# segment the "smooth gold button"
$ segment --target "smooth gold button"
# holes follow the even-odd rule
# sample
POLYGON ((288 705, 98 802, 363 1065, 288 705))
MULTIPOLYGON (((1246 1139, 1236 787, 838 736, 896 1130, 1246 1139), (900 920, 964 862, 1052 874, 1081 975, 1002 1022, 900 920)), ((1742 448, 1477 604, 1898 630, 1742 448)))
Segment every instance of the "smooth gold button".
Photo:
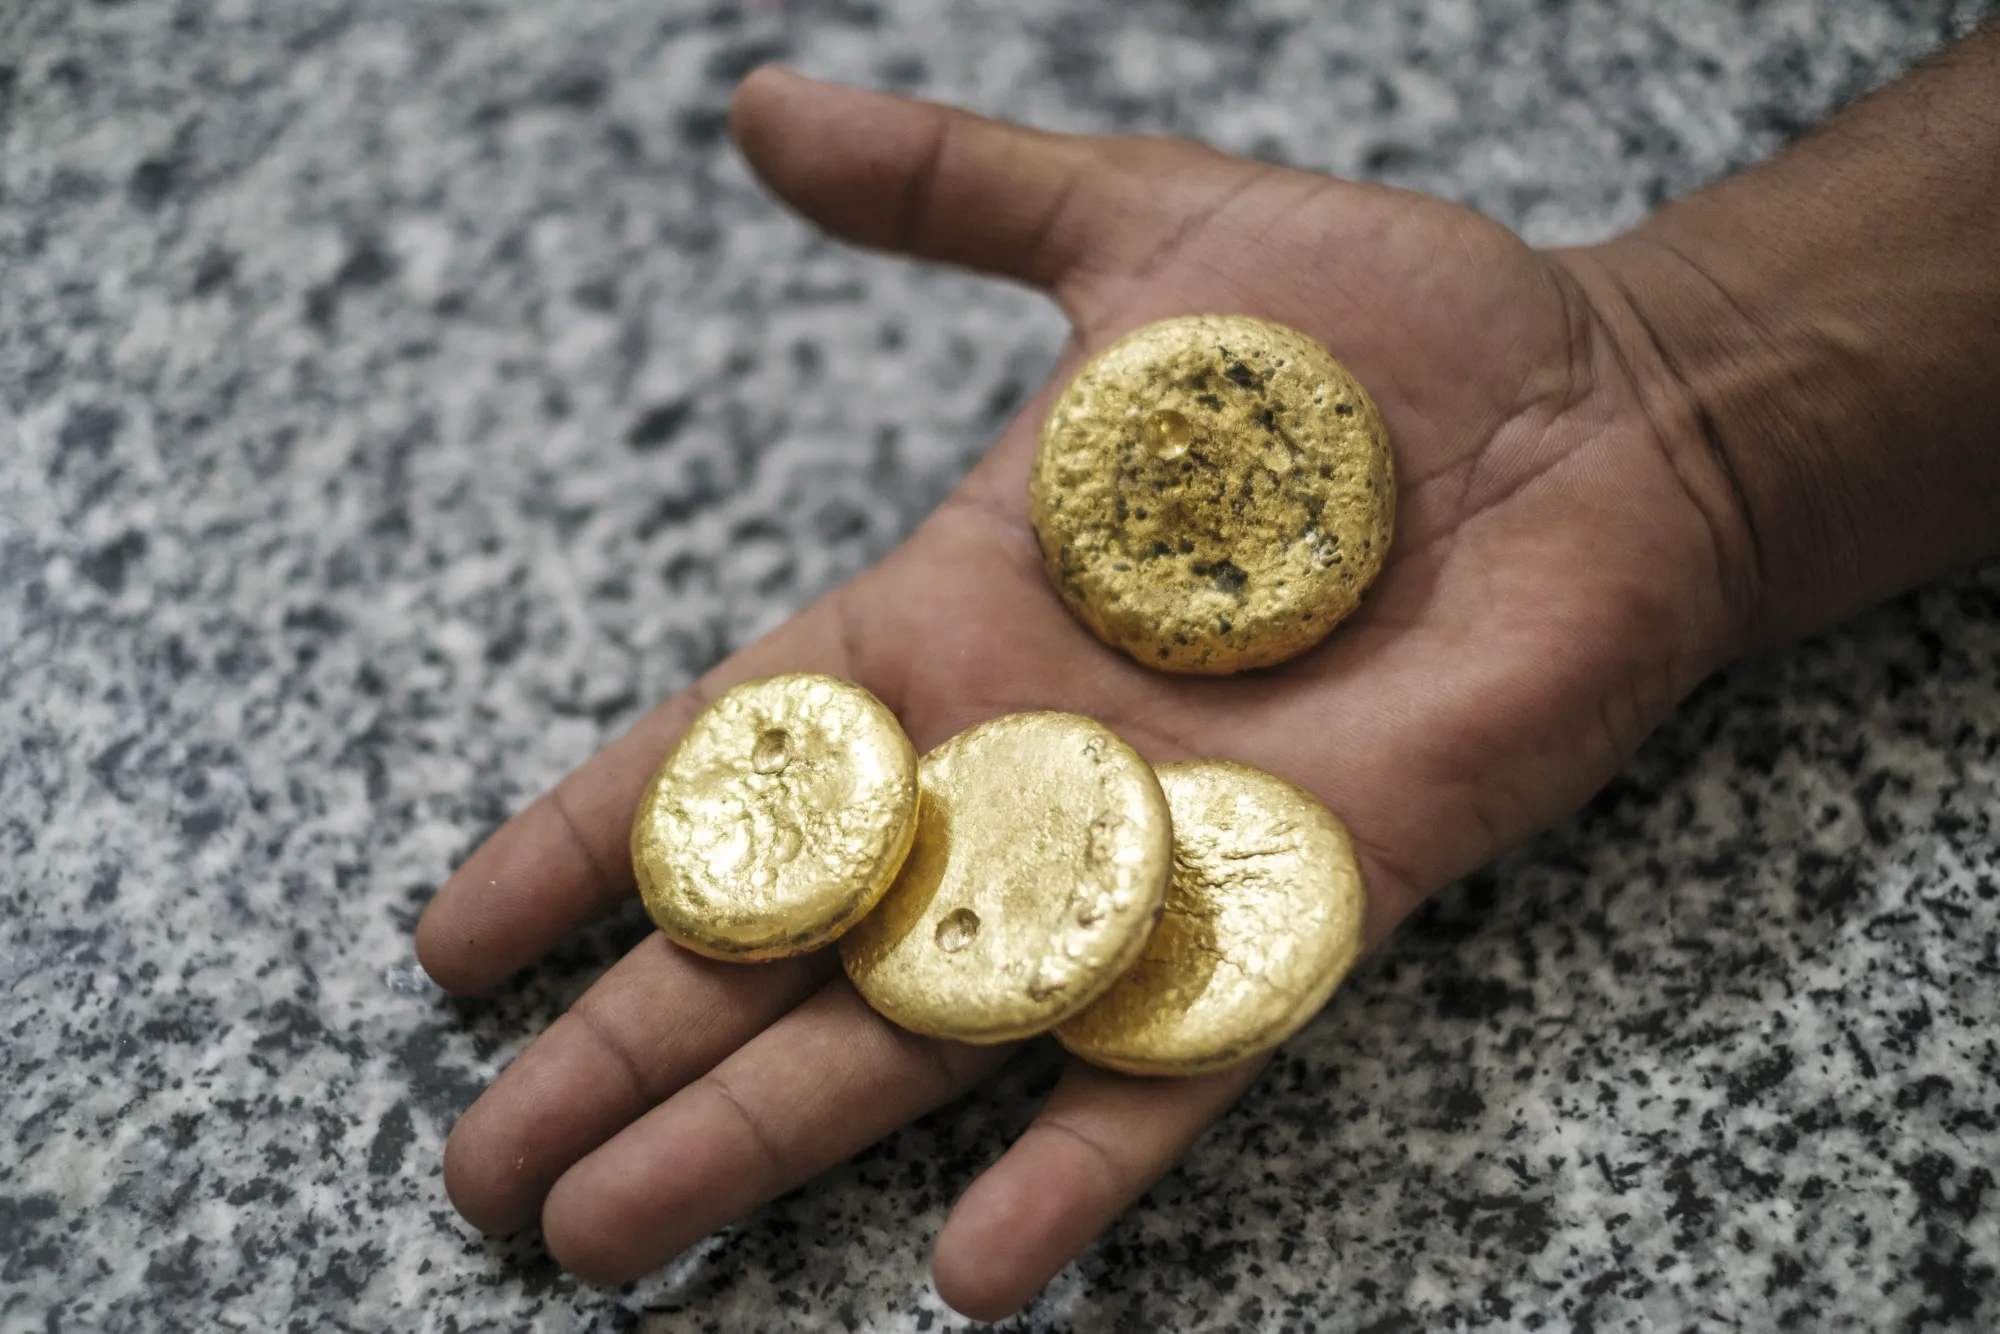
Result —
POLYGON ((917 756, 893 714, 864 688, 835 677, 800 674, 751 681, 725 692, 693 720, 642 796, 632 828, 632 858, 649 916, 668 937, 698 953, 725 960, 764 960, 810 951, 834 940, 872 909, 894 878, 915 836, 917 805, 917 756))
POLYGON ((1061 1045, 1090 1062, 1135 1074, 1191 1075, 1226 1068, 1281 1043, 1320 1010, 1359 955, 1367 901, 1350 837, 1340 822, 1308 793, 1264 771, 1220 760, 1161 765, 1157 772, 1171 809, 1175 835, 1174 869, 1164 914, 1138 961, 1100 1000, 1056 1030, 1061 1045))
POLYGON ((1175 672, 1221 674, 1278 663, 1309 648, 1355 608, 1384 561, 1393 531, 1395 486, 1387 435, 1372 399, 1324 346, 1294 329, 1245 316, 1190 316, 1144 326, 1090 359, 1065 389, 1045 423, 1030 484, 1031 515, 1049 575, 1072 612, 1100 638, 1149 666, 1175 672))
POLYGON ((920 811, 916 841, 901 873, 875 911, 840 941, 842 959, 857 990, 883 1015, 915 1032, 977 1043, 1003 1042, 1042 1032, 1091 1003, 1137 958, 1162 906, 1172 855, 1171 825, 1161 786, 1144 760, 1110 730, 1082 716, 1046 712, 1005 716, 965 731, 923 757, 920 772, 920 811))

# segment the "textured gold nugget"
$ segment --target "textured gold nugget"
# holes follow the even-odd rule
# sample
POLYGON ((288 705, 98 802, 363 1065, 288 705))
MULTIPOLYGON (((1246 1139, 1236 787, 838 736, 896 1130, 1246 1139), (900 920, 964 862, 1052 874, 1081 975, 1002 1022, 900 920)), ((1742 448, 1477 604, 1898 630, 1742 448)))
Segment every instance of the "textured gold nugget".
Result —
POLYGON ((1321 344, 1285 326, 1244 316, 1193 316, 1139 328, 1086 363, 1061 395, 1044 426, 1030 485, 1031 514, 1049 574, 1072 611, 1099 637, 1150 666, 1177 672, 1222 674, 1276 663, 1303 652, 1354 610, 1383 563, 1393 530, 1395 487, 1386 432, 1370 397, 1321 344))
POLYGON ((669 938, 704 955, 726 960, 763 960, 809 951, 832 941, 870 911, 893 880, 915 836, 918 764, 913 747, 890 711, 861 686, 824 675, 785 675, 744 683, 724 693, 695 719, 642 795, 632 830, 632 859, 643 898, 652 920, 669 938))
POLYGON ((1173 853, 1168 806, 1150 766, 1115 734, 1090 719, 1062 713, 1028 713, 997 718, 945 742, 922 759, 920 815, 915 843, 895 884, 872 914, 840 941, 842 959, 857 990, 884 1016, 916 1032, 970 1042, 996 1043, 1043 1032, 1093 1001, 1137 958, 1162 906, 1173 853))
POLYGON ((1164 916, 1138 961, 1098 1002, 1056 1030, 1061 1044, 1086 1060, 1130 1073, 1191 1075, 1225 1068, 1282 1042, 1320 1010, 1360 953, 1366 895, 1349 836, 1340 822, 1304 790, 1260 770, 1219 760, 1163 765, 1157 772, 1172 811, 1176 858, 1164 916))

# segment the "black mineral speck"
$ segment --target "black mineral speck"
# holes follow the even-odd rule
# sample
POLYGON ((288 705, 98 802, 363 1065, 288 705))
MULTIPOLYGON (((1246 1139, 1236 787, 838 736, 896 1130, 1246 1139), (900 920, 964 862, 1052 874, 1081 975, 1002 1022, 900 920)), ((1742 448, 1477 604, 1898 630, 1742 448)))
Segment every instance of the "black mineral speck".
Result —
POLYGON ((143 532, 134 529, 127 531, 116 539, 81 558, 78 563, 79 571, 106 593, 116 595, 124 589, 128 571, 148 551, 149 541, 143 532))
POLYGON ((654 405, 643 412, 627 431, 626 438, 628 445, 637 452, 649 453, 664 449, 678 436, 692 415, 693 402, 686 398, 679 398, 654 405))
POLYGON ((1206 573, 1219 591, 1230 593, 1240 593, 1248 583, 1248 573, 1231 561, 1226 559, 1211 566, 1206 573))

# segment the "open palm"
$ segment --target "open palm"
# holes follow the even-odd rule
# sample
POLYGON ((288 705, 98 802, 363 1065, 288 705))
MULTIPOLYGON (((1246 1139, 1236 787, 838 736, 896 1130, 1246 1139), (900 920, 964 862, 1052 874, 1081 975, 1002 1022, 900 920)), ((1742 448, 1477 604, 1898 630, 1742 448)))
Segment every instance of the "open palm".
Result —
MULTIPOLYGON (((823 671, 859 680, 897 712, 920 751, 989 716, 1026 709, 1066 709, 1104 720, 1155 762, 1199 756, 1242 760, 1288 777, 1316 794, 1351 827, 1369 880, 1371 945, 1426 895, 1578 806, 1690 687, 1734 650, 1745 542, 1727 482, 1603 252, 1537 253, 1490 220, 1433 199, 1238 160, 1184 141, 1042 135, 940 108, 761 71, 744 84, 734 112, 739 144, 772 188, 820 225, 850 240, 1045 286, 1068 312, 1076 334, 1053 378, 940 510, 898 551, 667 703, 498 832, 440 891, 418 933, 423 965, 454 992, 491 987, 633 889, 626 839, 638 791, 691 716, 730 683, 782 670, 823 671), (1280 667, 1229 679, 1162 676, 1105 647, 1070 618, 1047 581, 1027 518, 1026 481, 1041 415, 1078 361, 1138 324, 1181 313, 1255 313, 1301 328, 1330 346, 1377 399, 1393 443, 1401 496, 1395 549, 1363 608, 1318 648, 1280 667)), ((446 1149, 446 1185, 463 1214, 492 1232, 541 1221, 557 1259, 593 1280, 626 1280, 977 1082, 1005 1053, 912 1037, 873 1014, 824 955, 757 967, 709 963, 652 936, 616 965, 465 1114, 446 1149)), ((1075 1065, 1026 1134, 960 1200, 937 1246, 938 1289, 958 1309, 991 1319, 1015 1309, 1178 1158, 1258 1073, 1254 1066, 1195 1080, 1146 1082, 1075 1065)))

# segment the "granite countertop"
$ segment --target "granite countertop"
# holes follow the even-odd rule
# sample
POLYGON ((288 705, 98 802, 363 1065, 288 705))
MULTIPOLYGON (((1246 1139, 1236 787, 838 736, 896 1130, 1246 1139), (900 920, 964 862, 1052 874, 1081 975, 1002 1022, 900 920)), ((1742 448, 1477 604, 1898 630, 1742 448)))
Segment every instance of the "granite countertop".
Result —
MULTIPOLYGON (((437 1165, 454 1114, 645 925, 627 911, 491 1000, 452 1002, 415 967, 410 930, 431 889, 486 831, 689 676, 888 548, 924 514, 1053 361, 1060 319, 1029 293, 840 251, 771 206, 727 150, 722 109, 735 77, 766 58, 1060 127, 1185 131, 1261 156, 1428 189, 1478 205, 1541 242, 1593 238, 1773 147, 1971 24, 1983 6, 1934 0, 1717 6, 1277 0, 1262 4, 641 0, 12 1, 0 17, 0 984, 0 1330, 960 1329, 926 1286, 927 1247, 953 1197, 1025 1121, 1053 1074, 1044 1052, 624 1292, 576 1286, 531 1238, 485 1242, 450 1211, 437 1165)), ((1583 815, 1442 897, 1363 970, 1194 1154, 1010 1327, 1023 1330, 1990 1329, 2000 1325, 2000 569, 1987 568, 1711 683, 1583 815)))

